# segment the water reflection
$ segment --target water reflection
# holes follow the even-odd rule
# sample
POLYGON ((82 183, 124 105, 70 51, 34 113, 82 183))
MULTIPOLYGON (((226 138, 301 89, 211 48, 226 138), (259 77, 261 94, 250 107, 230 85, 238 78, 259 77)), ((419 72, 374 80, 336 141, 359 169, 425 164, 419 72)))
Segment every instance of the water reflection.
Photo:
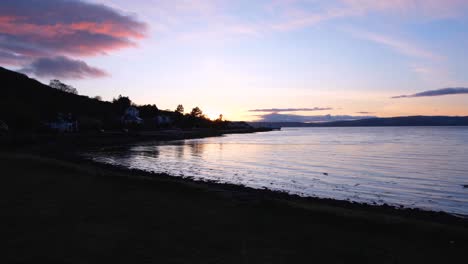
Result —
POLYGON ((176 153, 175 157, 179 160, 182 160, 184 157, 185 150, 185 146, 182 144, 178 144, 180 145, 175 145, 175 155, 176 153))
POLYGON ((201 143, 194 141, 196 142, 190 142, 186 144, 190 147, 190 150, 192 157, 197 157, 201 158, 203 157, 204 147, 205 149, 205 144, 201 143))
POLYGON ((131 149, 130 148, 130 152, 135 154, 135 156, 142 156, 157 159, 159 156, 159 148, 156 146, 152 146, 150 147, 143 147, 145 148, 139 147, 135 147, 131 149))

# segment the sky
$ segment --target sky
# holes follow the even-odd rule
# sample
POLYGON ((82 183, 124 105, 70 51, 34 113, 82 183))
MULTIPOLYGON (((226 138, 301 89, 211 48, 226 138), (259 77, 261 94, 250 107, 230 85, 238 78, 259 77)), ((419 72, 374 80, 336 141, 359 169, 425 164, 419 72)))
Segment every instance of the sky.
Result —
POLYGON ((208 117, 215 118, 222 113, 228 120, 299 121, 306 122, 357 118, 370 116, 445 115, 468 116, 468 0, 256 0, 86 0, 1 0, 0 5, 0 66, 20 71, 45 83, 57 78, 77 88, 80 94, 111 100, 119 95, 129 96, 136 104, 155 104, 161 109, 174 109, 182 103, 187 111, 198 105, 208 117))

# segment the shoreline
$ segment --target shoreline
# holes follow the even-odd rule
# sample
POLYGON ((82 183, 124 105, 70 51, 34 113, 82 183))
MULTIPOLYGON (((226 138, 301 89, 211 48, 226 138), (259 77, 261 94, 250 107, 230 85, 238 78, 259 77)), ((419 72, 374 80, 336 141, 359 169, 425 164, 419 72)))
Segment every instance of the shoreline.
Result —
POLYGON ((468 246, 468 221, 446 213, 363 204, 353 202, 300 196, 266 189, 255 189, 239 185, 196 180, 96 162, 77 155, 83 150, 93 147, 93 140, 86 143, 65 139, 49 143, 0 151, 0 163, 4 177, 0 177, 0 205, 4 208, 1 231, 9 245, 7 254, 3 257, 7 263, 31 263, 39 261, 77 263, 141 263, 146 261, 168 263, 286 263, 315 260, 326 263, 358 262, 363 263, 449 263, 465 259, 468 246))
POLYGON ((15 149, 39 145, 59 148, 70 147, 74 150, 91 146, 102 146, 135 143, 149 141, 163 141, 180 140, 222 136, 229 134, 243 134, 269 132, 275 130, 268 128, 253 128, 251 129, 237 129, 225 130, 205 129, 183 130, 165 130, 143 131, 132 131, 128 132, 118 131, 92 132, 69 133, 57 134, 40 134, 34 133, 12 134, 0 135, 0 151, 2 148, 9 149, 15 149))
MULTIPOLYGON (((138 144, 148 142, 166 142, 214 137, 240 133, 244 134, 269 132, 274 130, 269 128, 256 128, 254 129, 241 129, 226 131, 211 130, 179 131, 175 134, 173 130, 153 131, 148 131, 141 133, 115 133, 110 138, 108 134, 95 134, 91 136, 84 134, 63 135, 57 138, 50 144, 46 144, 41 140, 31 147, 21 148, 16 152, 22 154, 29 152, 55 160, 91 166, 125 174, 136 179, 155 180, 159 178, 170 179, 180 184, 201 185, 208 189, 212 188, 219 191, 238 192, 254 196, 267 197, 289 201, 299 201, 303 203, 323 203, 328 206, 337 206, 353 210, 357 209, 374 210, 399 216, 420 218, 425 220, 450 221, 459 222, 468 225, 468 215, 463 215, 440 211, 427 210, 386 204, 375 204, 311 196, 302 196, 284 191, 268 189, 267 187, 260 189, 239 184, 225 183, 212 180, 198 180, 190 176, 178 176, 167 173, 157 173, 140 169, 128 168, 120 165, 98 162, 82 156, 85 152, 94 151, 99 148, 138 144)), ((3 151, 0 147, 0 158, 3 151)), ((7 150, 14 150, 14 148, 7 148, 7 150)))
MULTIPOLYGON (((439 211, 426 209, 415 207, 406 207, 403 205, 395 205, 384 203, 381 204, 369 202, 362 202, 315 196, 300 195, 283 190, 270 189, 267 185, 262 188, 257 188, 239 184, 206 179, 198 179, 192 176, 179 175, 175 175, 168 172, 160 173, 142 169, 130 168, 117 164, 94 161, 90 158, 80 156, 75 158, 75 161, 81 160, 83 162, 92 164, 96 166, 103 166, 107 168, 113 168, 136 175, 144 175, 149 178, 158 177, 168 177, 181 179, 183 181, 189 181, 195 183, 207 184, 212 188, 221 188, 226 187, 231 190, 238 188, 240 192, 250 190, 250 192, 266 192, 281 199, 294 200, 305 202, 323 203, 340 206, 348 208, 379 208, 386 212, 400 215, 423 217, 445 218, 449 219, 453 217, 468 222, 468 215, 453 213, 445 211, 439 211)), ((156 142, 167 142, 183 140, 186 139, 172 139, 168 140, 136 141, 124 145, 129 146, 136 144, 155 141, 156 142)), ((85 152, 92 152, 97 149, 85 150, 85 152)), ((113 146, 100 146, 97 148, 111 147, 113 146)), ((200 137, 186 138, 187 139, 195 139, 200 137)))
POLYGON ((6 263, 34 263, 42 260, 55 263, 101 263, 106 260, 115 263, 141 263, 147 261, 169 263, 286 263, 312 260, 329 263, 357 262, 364 263, 451 263, 465 259, 468 245, 468 222, 446 214, 371 206, 324 199, 303 198, 266 190, 259 190, 233 185, 194 181, 161 174, 157 175, 83 160, 71 160, 20 153, 1 153, 0 163, 5 173, 0 186, 0 203, 4 214, 0 230, 8 244, 7 254, 2 257, 6 263))
MULTIPOLYGON (((294 206, 307 208, 312 205, 321 207, 325 211, 333 211, 337 210, 338 215, 354 216, 359 218, 368 213, 373 214, 378 217, 393 218, 398 222, 398 219, 405 218, 412 220, 418 220, 436 223, 461 225, 468 228, 468 216, 439 211, 426 210, 418 208, 411 208, 386 204, 376 204, 357 202, 349 200, 342 200, 331 198, 325 198, 310 196, 302 196, 284 191, 268 189, 269 188, 255 188, 239 184, 225 183, 212 180, 198 180, 191 176, 178 176, 167 173, 158 173, 140 169, 130 168, 124 166, 99 162, 83 157, 75 152, 71 155, 57 156, 55 154, 48 156, 33 154, 15 153, 13 157, 38 159, 43 161, 61 164, 74 168, 78 168, 83 166, 88 170, 102 170, 116 176, 125 178, 131 181, 153 182, 156 183, 161 182, 182 185, 208 192, 212 192, 247 203, 262 200, 270 200, 294 206)), ((10 156, 0 152, 0 157, 7 158, 10 156)))
POLYGON ((322 204, 325 206, 335 206, 343 209, 352 210, 360 210, 369 211, 375 213, 393 214, 397 217, 407 217, 424 220, 433 220, 436 222, 457 223, 468 226, 468 215, 462 215, 441 211, 426 210, 418 208, 411 208, 386 204, 375 204, 358 202, 347 200, 342 200, 331 198, 324 198, 312 196, 302 196, 285 191, 275 190, 267 188, 255 188, 239 184, 228 183, 211 180, 198 180, 191 176, 178 176, 167 173, 159 173, 148 171, 141 169, 130 168, 120 165, 99 162, 83 157, 79 157, 74 161, 83 164, 88 164, 100 168, 113 170, 124 174, 130 178, 135 177, 135 179, 139 179, 147 181, 172 181, 176 183, 189 185, 207 189, 207 191, 224 192, 229 196, 234 197, 236 196, 243 197, 247 200, 265 199, 282 200, 287 203, 291 202, 300 204, 307 207, 307 203, 316 204, 322 204))

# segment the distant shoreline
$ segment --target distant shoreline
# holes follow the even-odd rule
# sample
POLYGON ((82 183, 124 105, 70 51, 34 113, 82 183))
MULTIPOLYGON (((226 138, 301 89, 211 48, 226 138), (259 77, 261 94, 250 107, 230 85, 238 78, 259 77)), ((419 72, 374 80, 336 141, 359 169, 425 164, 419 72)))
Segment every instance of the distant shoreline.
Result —
POLYGON ((250 122, 251 126, 258 127, 262 126, 267 127, 403 127, 410 127, 451 126, 468 126, 468 116, 404 116, 400 117, 376 118, 357 119, 357 120, 334 121, 312 122, 297 122, 293 121, 283 122, 277 122, 273 121, 269 122, 250 122))
POLYGON ((58 149, 64 149, 68 148, 72 151, 89 147, 136 143, 136 142, 180 140, 222 136, 229 134, 241 134, 248 133, 269 132, 274 130, 269 128, 253 128, 249 129, 232 129, 228 130, 206 129, 178 130, 173 129, 169 130, 137 131, 131 131, 127 132, 119 131, 107 131, 99 133, 98 132, 70 133, 44 134, 32 133, 12 134, 0 135, 0 151, 2 146, 7 149, 13 149, 20 147, 31 145, 51 144, 58 149))

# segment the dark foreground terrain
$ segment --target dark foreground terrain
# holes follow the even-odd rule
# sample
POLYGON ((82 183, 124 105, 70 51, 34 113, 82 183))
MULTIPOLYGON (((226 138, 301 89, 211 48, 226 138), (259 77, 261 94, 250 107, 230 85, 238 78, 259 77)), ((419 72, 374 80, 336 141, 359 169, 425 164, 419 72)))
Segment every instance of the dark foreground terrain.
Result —
POLYGON ((466 263, 468 248, 468 228, 465 221, 443 215, 403 211, 296 198, 282 199, 284 195, 233 187, 224 187, 163 176, 148 179, 145 173, 114 168, 82 161, 75 162, 9 152, 0 155, 0 198, 1 216, 0 235, 6 244, 0 257, 0 263, 466 263))

